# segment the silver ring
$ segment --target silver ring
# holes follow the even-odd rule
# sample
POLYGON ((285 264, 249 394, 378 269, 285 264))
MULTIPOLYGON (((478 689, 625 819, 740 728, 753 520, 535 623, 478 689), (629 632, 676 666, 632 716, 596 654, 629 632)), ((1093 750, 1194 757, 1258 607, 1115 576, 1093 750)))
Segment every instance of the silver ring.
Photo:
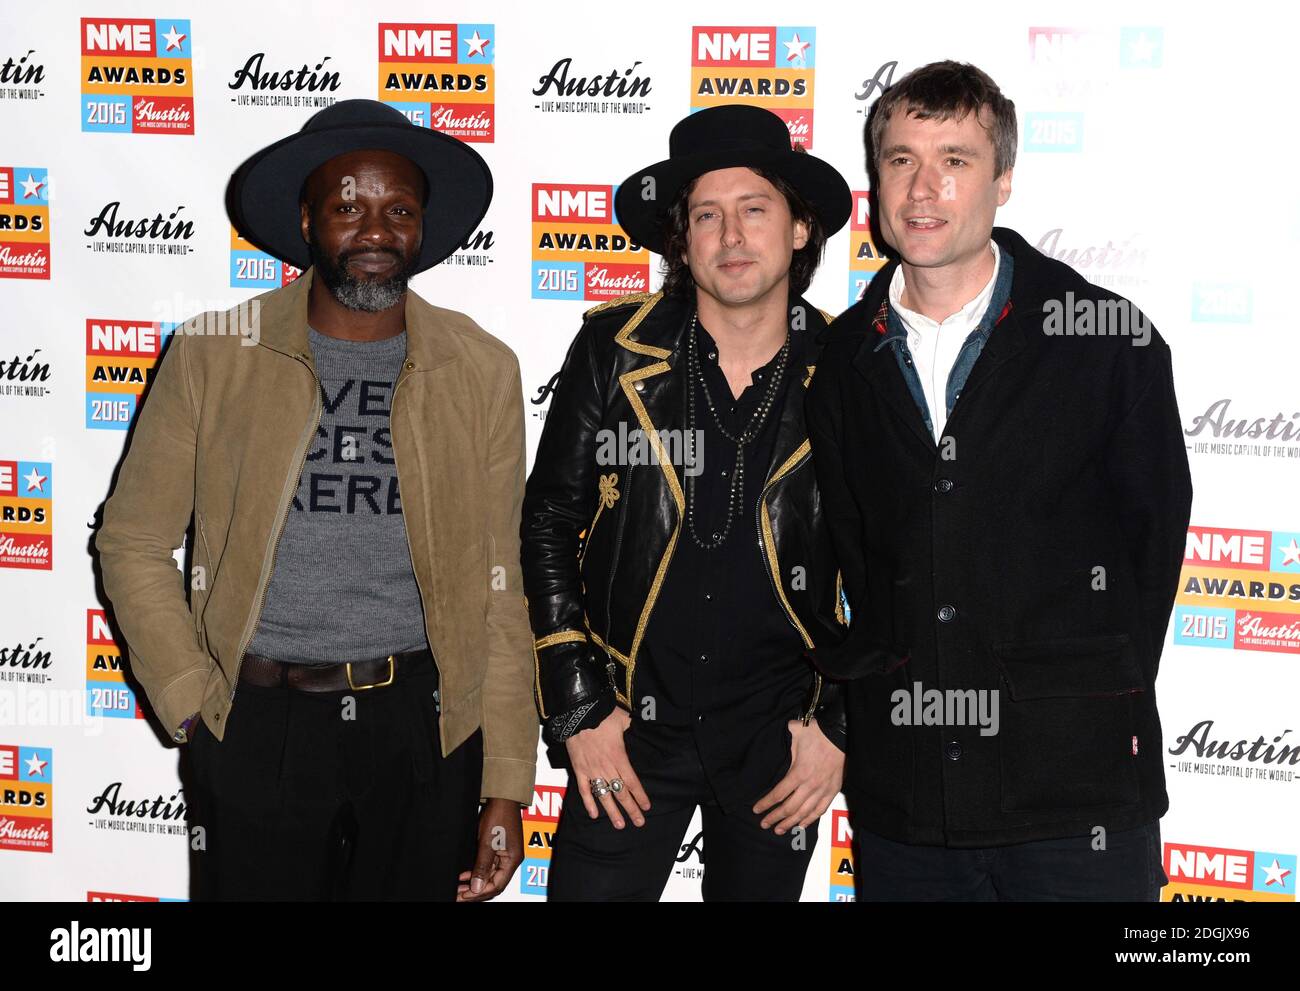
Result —
POLYGON ((619 778, 614 778, 609 783, 610 790, 616 794, 621 792, 624 787, 623 781, 619 778))
POLYGON ((588 779, 593 793, 596 797, 601 798, 609 794, 610 788, 604 779, 600 777, 588 779))

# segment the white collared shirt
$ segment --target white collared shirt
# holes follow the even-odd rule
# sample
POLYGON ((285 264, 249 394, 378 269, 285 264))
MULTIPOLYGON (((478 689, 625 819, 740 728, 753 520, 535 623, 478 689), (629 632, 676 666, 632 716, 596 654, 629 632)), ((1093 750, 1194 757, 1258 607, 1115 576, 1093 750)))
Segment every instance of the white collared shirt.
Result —
POLYGON ((900 302, 904 289, 904 273, 901 265, 896 269, 889 287, 889 301, 902 322, 907 335, 907 342, 929 411, 936 441, 941 437, 947 417, 946 392, 948 377, 967 337, 978 326, 989 306, 1000 265, 1000 251, 995 241, 989 239, 995 261, 992 275, 978 295, 940 323, 924 315, 904 307, 900 302))

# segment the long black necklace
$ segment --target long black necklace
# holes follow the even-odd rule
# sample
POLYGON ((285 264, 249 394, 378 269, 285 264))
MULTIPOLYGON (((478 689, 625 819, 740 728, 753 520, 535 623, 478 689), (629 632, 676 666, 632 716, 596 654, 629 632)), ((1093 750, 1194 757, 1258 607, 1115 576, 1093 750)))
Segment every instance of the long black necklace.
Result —
POLYGON ((788 327, 785 340, 778 354, 778 364, 770 379, 764 395, 742 432, 737 437, 727 430, 719 415, 700 367, 696 331, 699 316, 697 311, 693 316, 687 345, 688 367, 686 432, 684 447, 687 467, 696 465, 696 439, 695 382, 701 385, 709 411, 719 431, 736 445, 735 467, 730 481, 727 516, 722 532, 707 542, 698 535, 695 522, 695 474, 687 473, 686 498, 688 533, 695 544, 705 551, 716 549, 726 541, 733 521, 744 511, 744 448, 758 436, 777 395, 783 379, 790 349, 790 335, 788 327))

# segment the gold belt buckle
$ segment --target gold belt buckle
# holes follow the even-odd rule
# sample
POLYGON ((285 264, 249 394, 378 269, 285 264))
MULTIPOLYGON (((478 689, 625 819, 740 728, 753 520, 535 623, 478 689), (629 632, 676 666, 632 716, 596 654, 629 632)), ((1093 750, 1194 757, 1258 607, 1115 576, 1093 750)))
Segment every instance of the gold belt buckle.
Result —
POLYGON ((387 680, 379 682, 359 685, 354 683, 352 675, 352 662, 346 662, 346 671, 348 683, 351 689, 356 690, 361 690, 390 685, 394 679, 394 655, 387 656, 388 670, 387 680))

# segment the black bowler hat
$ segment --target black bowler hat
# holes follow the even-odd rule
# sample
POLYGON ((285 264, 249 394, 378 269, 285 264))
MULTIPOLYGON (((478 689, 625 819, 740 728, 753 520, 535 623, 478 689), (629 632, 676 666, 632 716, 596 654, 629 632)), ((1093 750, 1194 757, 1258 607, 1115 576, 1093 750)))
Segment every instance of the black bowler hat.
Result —
POLYGON ((614 201, 618 222, 636 242, 662 255, 664 246, 662 226, 668 210, 681 189, 692 180, 710 171, 740 166, 760 167, 781 176, 808 202, 820 220, 828 237, 846 224, 852 211, 852 195, 844 178, 832 165, 812 155, 793 151, 788 127, 778 115, 758 107, 737 104, 712 107, 696 112, 677 123, 669 134, 670 157, 633 174, 620 185, 614 201))
POLYGON ((493 179, 485 160, 467 144, 453 137, 412 123, 398 109, 370 99, 352 99, 339 102, 313 115, 299 131, 257 152, 235 170, 227 190, 227 208, 236 229, 254 245, 304 270, 311 265, 310 249, 301 232, 299 197, 304 181, 316 168, 332 158, 348 152, 373 149, 392 151, 411 160, 425 174, 429 192, 423 215, 423 238, 414 271, 429 269, 451 255, 478 226, 492 199, 493 179))

